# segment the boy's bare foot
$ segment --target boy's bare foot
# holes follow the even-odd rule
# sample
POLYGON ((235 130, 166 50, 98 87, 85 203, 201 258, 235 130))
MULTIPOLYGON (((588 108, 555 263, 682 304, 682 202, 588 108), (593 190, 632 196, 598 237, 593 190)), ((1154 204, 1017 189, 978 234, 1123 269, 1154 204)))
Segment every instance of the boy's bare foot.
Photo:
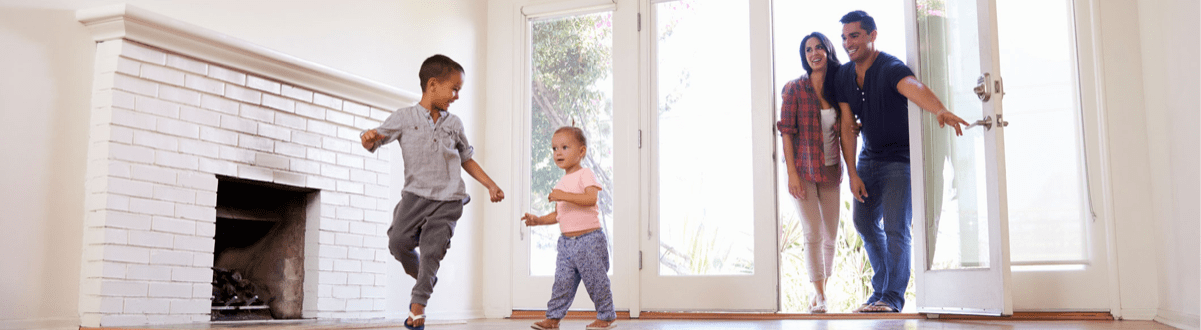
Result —
POLYGON ((586 330, 597 330, 614 329, 615 325, 613 320, 607 321, 601 320, 597 320, 586 326, 586 330))
POLYGON ((560 320, 556 319, 545 319, 535 323, 531 325, 531 328, 541 330, 558 329, 560 320))

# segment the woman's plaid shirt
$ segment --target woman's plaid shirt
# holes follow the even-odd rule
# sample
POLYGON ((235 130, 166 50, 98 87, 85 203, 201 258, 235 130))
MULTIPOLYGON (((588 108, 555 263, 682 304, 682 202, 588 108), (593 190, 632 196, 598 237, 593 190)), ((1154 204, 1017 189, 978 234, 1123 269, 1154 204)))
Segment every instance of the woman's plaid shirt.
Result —
MULTIPOLYGON (((825 157, 822 144, 823 142, 820 113, 820 100, 807 75, 803 75, 799 78, 791 81, 786 84, 782 91, 783 102, 781 108, 781 115, 777 127, 781 134, 790 134, 794 136, 793 142, 794 158, 796 169, 801 178, 811 182, 841 182, 841 165, 837 171, 823 170, 825 157)), ((836 122, 834 126, 836 146, 841 146, 838 142, 840 127, 836 122)))

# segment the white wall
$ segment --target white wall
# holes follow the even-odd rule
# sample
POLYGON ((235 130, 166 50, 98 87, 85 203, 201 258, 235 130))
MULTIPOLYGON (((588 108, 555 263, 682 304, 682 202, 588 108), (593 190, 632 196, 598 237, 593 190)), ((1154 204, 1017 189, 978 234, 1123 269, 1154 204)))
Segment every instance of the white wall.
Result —
MULTIPOLYGON (((0 0, 0 100, 0 154, 5 155, 0 165, 0 210, 5 210, 0 225, 8 231, 1 242, 0 271, 0 329, 60 327, 76 329, 83 209, 83 190, 94 45, 84 27, 75 20, 75 10, 123 2, 310 61, 414 92, 419 92, 417 73, 422 59, 439 52, 458 60, 468 72, 461 98, 450 110, 461 117, 476 148, 485 149, 483 124, 485 4, 477 0, 335 1, 311 0, 270 1, 216 0, 55 0, 0 0)), ((480 215, 485 199, 476 197, 460 221, 452 251, 442 265, 439 289, 430 303, 431 318, 458 318, 482 316, 480 279, 482 275, 480 215)), ((388 308, 402 315, 412 281, 395 262, 389 270, 388 297, 399 305, 388 308)), ((398 200, 403 179, 401 162, 394 162, 391 203, 398 200)), ((478 184, 469 184, 469 192, 478 197, 487 195, 478 184)), ((488 161, 477 152, 477 160, 488 170, 488 161)), ((397 147, 389 151, 399 159, 397 147)))
POLYGON ((1198 240, 1201 235, 1201 214, 1198 210, 1201 176, 1198 151, 1201 146, 1197 125, 1201 120, 1198 114, 1201 106, 1197 98, 1201 61, 1198 57, 1201 45, 1197 36, 1200 31, 1198 19, 1201 9, 1197 1, 1177 0, 1162 1, 1143 0, 1138 3, 1143 64, 1143 81, 1150 153, 1156 234, 1158 281, 1158 309, 1156 319, 1169 324, 1194 329, 1198 328, 1201 267, 1198 240))

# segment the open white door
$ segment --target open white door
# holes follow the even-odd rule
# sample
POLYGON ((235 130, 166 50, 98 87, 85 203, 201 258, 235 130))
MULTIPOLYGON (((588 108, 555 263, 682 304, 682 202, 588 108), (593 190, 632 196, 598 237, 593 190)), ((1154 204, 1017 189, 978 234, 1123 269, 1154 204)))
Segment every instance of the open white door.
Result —
POLYGON ((931 88, 951 111, 969 122, 979 123, 957 137, 950 128, 939 128, 934 116, 911 105, 910 115, 911 167, 922 171, 912 171, 915 273, 917 312, 935 314, 1012 315, 1004 157, 1004 122, 1001 104, 1003 92, 1001 85, 995 0, 943 1, 908 0, 907 9, 916 20, 909 35, 917 36, 909 62, 916 67, 920 79, 931 88))

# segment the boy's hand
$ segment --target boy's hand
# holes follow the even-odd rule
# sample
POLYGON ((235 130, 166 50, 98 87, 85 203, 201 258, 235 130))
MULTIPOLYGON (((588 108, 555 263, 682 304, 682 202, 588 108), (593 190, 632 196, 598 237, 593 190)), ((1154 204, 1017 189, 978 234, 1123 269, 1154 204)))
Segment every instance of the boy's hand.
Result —
POLYGON ((521 219, 527 227, 528 226, 533 226, 540 225, 539 220, 538 222, 538 217, 534 215, 529 213, 525 213, 521 219))
POLYGON ((565 201, 565 198, 568 198, 567 193, 563 191, 558 189, 554 189, 548 196, 548 201, 552 202, 565 201))
POLYGON ((361 141, 362 146, 366 149, 371 150, 372 146, 374 146, 377 141, 384 137, 375 130, 373 129, 367 131, 360 135, 361 141))
POLYGON ((489 194, 492 202, 494 203, 502 201, 504 198, 504 194, 502 190, 497 186, 493 186, 489 188, 489 194))

